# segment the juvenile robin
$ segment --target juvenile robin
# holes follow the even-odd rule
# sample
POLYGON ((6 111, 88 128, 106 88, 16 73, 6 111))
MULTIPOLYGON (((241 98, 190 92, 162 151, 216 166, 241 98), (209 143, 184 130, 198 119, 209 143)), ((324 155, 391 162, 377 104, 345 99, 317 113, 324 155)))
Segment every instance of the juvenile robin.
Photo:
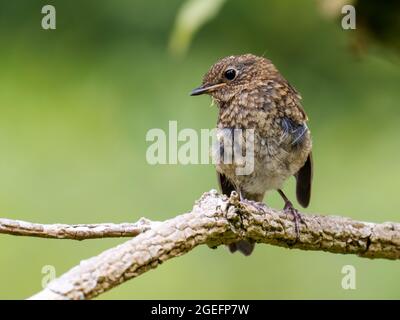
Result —
MULTIPOLYGON (((205 75, 201 86, 193 90, 191 95, 210 94, 218 107, 218 117, 217 128, 225 132, 229 132, 252 129, 253 136, 251 140, 254 149, 253 170, 247 174, 238 174, 235 162, 227 164, 221 161, 216 164, 217 175, 221 191, 229 196, 233 190, 238 193, 242 201, 249 201, 262 202, 266 192, 270 190, 277 190, 285 202, 284 210, 293 215, 297 237, 299 237, 299 224, 302 220, 300 214, 286 196, 282 190, 284 182, 293 175, 296 179, 296 194, 298 202, 304 207, 308 206, 310 201, 312 178, 312 157, 311 153, 312 145, 310 131, 307 126, 307 116, 300 102, 301 98, 299 94, 279 72, 270 60, 250 54, 225 57, 213 65, 205 75)), ((229 245, 230 252, 241 251, 245 256, 250 255, 254 248, 254 243, 250 240, 243 240, 229 245)), ((224 149, 218 151, 224 154, 224 149)))

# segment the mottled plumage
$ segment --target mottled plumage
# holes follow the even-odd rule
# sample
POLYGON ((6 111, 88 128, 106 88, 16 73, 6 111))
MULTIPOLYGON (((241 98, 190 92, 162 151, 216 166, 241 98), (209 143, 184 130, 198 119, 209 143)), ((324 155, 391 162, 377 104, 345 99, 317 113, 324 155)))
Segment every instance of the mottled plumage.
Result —
MULTIPOLYGON (((312 170, 311 150, 312 146, 310 132, 306 123, 308 119, 300 103, 301 98, 297 91, 287 82, 271 62, 263 57, 248 54, 237 56, 230 56, 222 59, 212 66, 204 77, 202 86, 193 91, 191 95, 197 95, 205 93, 210 94, 217 103, 219 110, 217 126, 220 131, 218 139, 222 140, 234 137, 229 133, 236 129, 254 129, 254 169, 250 174, 242 175, 237 174, 237 164, 218 162, 216 166, 219 181, 222 192, 228 195, 235 189, 243 199, 261 202, 267 190, 278 190, 285 201, 285 209, 293 214, 296 224, 296 230, 299 236, 298 226, 299 214, 281 190, 285 181, 291 176, 295 176, 297 180, 296 190, 297 198, 300 204, 305 207, 309 204, 311 190, 312 170)), ((238 250, 247 255, 252 252, 254 245, 245 240, 230 245, 231 252, 238 250)), ((226 152, 219 145, 218 150, 214 150, 214 154, 226 152)))

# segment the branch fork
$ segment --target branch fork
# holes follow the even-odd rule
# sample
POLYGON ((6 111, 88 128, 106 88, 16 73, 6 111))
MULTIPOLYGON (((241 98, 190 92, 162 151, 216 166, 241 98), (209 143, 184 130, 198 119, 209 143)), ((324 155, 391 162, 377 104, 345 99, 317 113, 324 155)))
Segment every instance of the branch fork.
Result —
POLYGON ((391 222, 378 224, 353 220, 347 217, 301 214, 304 222, 300 224, 300 236, 297 238, 293 216, 287 213, 270 208, 263 204, 247 201, 241 202, 235 192, 229 197, 219 194, 214 190, 203 194, 195 204, 191 212, 182 214, 162 222, 154 222, 144 218, 135 223, 75 225, 43 225, 8 219, 0 219, 0 233, 24 236, 79 240, 109 237, 131 237, 128 241, 84 261, 50 283, 45 289, 29 299, 91 299, 130 279, 134 278, 168 260, 184 254, 198 246, 205 244, 213 249, 222 244, 227 245, 242 239, 250 239, 254 242, 304 250, 314 250, 345 254, 353 254, 367 258, 400 259, 400 224, 391 222))

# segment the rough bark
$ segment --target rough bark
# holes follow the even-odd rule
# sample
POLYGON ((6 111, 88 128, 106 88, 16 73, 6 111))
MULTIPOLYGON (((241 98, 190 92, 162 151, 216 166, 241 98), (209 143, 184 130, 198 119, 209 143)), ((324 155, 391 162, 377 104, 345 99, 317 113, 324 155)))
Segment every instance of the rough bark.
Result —
POLYGON ((163 222, 153 224, 147 221, 150 228, 124 243, 82 262, 51 283, 43 290, 29 299, 88 299, 93 298, 125 281, 134 278, 167 260, 184 254, 199 245, 205 244, 212 248, 243 239, 251 239, 256 242, 297 249, 326 251, 331 253, 352 254, 369 258, 400 259, 400 224, 389 222, 380 224, 358 221, 339 216, 303 215, 304 222, 300 226, 300 238, 297 239, 292 215, 252 202, 240 202, 236 193, 232 194, 230 198, 223 196, 212 190, 201 197, 196 203, 192 211, 163 222))
POLYGON ((0 233, 21 236, 26 236, 46 238, 80 240, 115 237, 133 237, 150 229, 156 222, 153 222, 145 218, 141 218, 137 223, 124 223, 116 224, 112 223, 90 224, 79 224, 75 225, 59 224, 43 224, 33 223, 25 221, 0 218, 0 233))

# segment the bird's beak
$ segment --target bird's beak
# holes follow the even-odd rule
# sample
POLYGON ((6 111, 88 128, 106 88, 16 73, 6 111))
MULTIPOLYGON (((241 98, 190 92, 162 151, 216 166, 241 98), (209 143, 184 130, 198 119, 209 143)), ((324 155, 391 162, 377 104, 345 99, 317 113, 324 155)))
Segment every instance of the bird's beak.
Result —
POLYGON ((226 85, 226 83, 219 83, 212 85, 206 84, 194 89, 190 94, 191 96, 195 96, 207 93, 209 93, 221 87, 226 85))

